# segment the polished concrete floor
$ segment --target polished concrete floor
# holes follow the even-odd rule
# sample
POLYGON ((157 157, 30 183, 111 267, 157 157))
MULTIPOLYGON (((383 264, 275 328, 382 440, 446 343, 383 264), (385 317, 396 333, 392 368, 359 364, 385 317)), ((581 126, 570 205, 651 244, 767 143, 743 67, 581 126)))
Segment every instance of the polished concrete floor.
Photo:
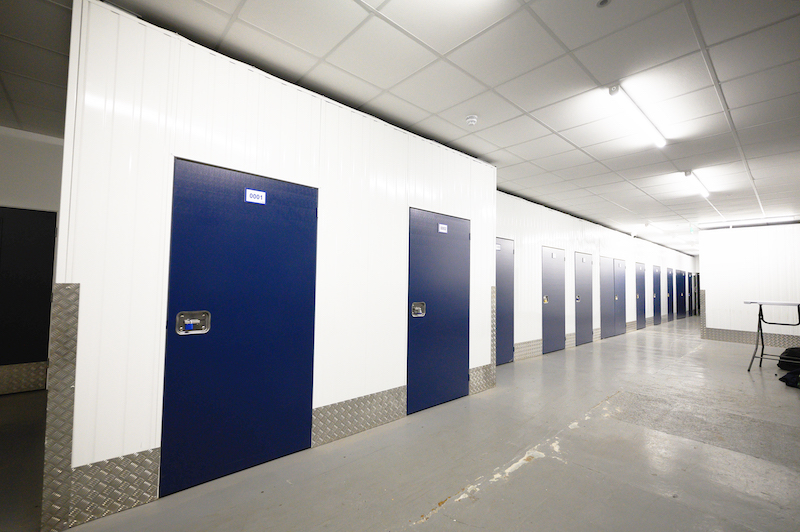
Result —
POLYGON ((398 530, 601 531, 800 531, 800 390, 785 387, 775 374, 784 374, 771 363, 747 373, 751 346, 699 340, 699 319, 688 318, 571 349, 498 367, 496 389, 436 407, 352 437, 292 455, 76 528, 80 532, 107 531, 263 531, 316 530, 363 531, 398 530))

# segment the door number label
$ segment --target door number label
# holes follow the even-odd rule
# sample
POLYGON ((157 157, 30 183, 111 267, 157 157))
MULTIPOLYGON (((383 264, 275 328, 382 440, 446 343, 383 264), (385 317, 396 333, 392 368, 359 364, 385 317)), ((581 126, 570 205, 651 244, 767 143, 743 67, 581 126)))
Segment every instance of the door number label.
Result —
POLYGON ((438 232, 441 233, 448 233, 448 226, 445 224, 440 224, 442 223, 438 224, 438 232))
POLYGON ((257 190, 249 189, 245 189, 245 201, 250 203, 265 204, 266 200, 266 192, 257 190))

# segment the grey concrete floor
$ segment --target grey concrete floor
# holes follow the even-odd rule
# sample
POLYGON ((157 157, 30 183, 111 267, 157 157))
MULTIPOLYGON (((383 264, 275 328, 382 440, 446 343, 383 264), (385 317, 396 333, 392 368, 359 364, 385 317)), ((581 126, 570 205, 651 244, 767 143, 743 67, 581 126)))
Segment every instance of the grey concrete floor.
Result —
POLYGON ((800 390, 788 388, 775 376, 784 374, 771 363, 747 373, 752 346, 699 340, 699 318, 688 318, 559 352, 498 367, 497 388, 439 406, 355 436, 283 458, 76 528, 80 532, 106 531, 261 531, 316 530, 363 531, 432 530, 573 531, 800 530, 800 390))

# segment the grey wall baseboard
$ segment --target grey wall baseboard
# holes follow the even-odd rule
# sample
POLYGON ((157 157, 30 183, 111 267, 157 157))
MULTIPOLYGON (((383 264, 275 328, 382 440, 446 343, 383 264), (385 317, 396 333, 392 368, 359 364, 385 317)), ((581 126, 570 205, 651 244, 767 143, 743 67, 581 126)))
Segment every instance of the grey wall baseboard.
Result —
MULTIPOLYGON (((750 344, 755 346, 757 333, 753 331, 745 331, 709 328, 706 327, 706 295, 705 290, 700 290, 700 308, 701 338, 709 340, 737 343, 750 344)), ((800 346, 800 336, 774 333, 764 333, 763 337, 765 346, 768 347, 787 348, 800 346)))
POLYGON ((517 361, 531 358, 542 355, 542 339, 541 339, 517 343, 514 346, 514 361, 517 361))

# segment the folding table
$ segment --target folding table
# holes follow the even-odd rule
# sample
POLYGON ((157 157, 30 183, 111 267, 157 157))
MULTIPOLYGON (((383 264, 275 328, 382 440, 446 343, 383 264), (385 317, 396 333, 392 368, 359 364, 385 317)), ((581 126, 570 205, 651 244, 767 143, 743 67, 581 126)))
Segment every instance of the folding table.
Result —
MULTIPOLYGON (((769 354, 764 354, 763 324, 791 326, 800 326, 800 303, 790 302, 766 301, 744 301, 744 304, 759 304, 758 323, 755 348, 748 368, 748 372, 750 371, 755 358, 760 358, 759 366, 760 368, 764 359, 779 360, 781 355, 769 354), (785 306, 796 307, 798 312, 798 318, 797 323, 789 323, 769 322, 764 319, 763 308, 765 306, 785 306), (759 339, 761 344, 761 353, 757 357, 759 339)), ((800 358, 796 361, 800 362, 800 358)))

